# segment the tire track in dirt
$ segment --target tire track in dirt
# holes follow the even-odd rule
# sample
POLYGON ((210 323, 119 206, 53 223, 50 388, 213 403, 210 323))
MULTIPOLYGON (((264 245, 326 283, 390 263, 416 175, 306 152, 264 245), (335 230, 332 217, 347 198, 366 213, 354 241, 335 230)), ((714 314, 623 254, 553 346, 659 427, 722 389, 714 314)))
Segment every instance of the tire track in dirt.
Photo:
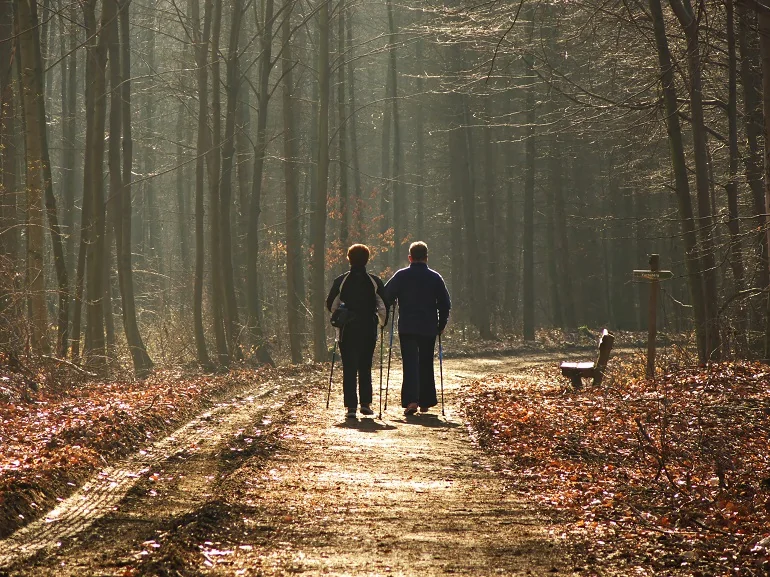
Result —
POLYGON ((64 512, 23 529, 0 544, 0 575, 41 577, 159 575, 405 575, 533 575, 572 574, 550 523, 522 496, 509 493, 487 459, 472 444, 458 414, 458 394, 466 382, 494 372, 523 373, 527 367, 568 357, 560 353, 444 361, 446 417, 440 416, 440 404, 427 415, 405 418, 399 406, 400 372, 394 355, 388 406, 381 421, 364 417, 351 422, 342 418, 341 372, 334 382, 331 410, 325 411, 326 383, 309 374, 290 388, 267 385, 222 405, 195 419, 147 451, 102 472, 60 507, 64 512), (228 464, 223 456, 246 427, 251 431, 279 415, 284 420, 297 416, 270 459, 242 457, 228 464), (292 406, 299 390, 305 398, 295 410, 280 411, 292 406))
POLYGON ((77 491, 42 518, 21 529, 0 543, 0 570, 23 566, 25 561, 36 555, 57 549, 64 543, 85 532, 92 524, 117 510, 117 506, 137 483, 148 478, 166 462, 175 458, 187 470, 177 480, 189 486, 186 491, 182 486, 180 492, 189 494, 193 499, 200 499, 206 485, 212 485, 211 471, 196 465, 196 461, 210 467, 211 463, 206 463, 223 441, 233 436, 248 423, 252 423, 281 403, 274 398, 280 388, 274 383, 268 382, 258 386, 247 394, 241 394, 217 405, 193 419, 166 437, 127 459, 101 470, 77 491))

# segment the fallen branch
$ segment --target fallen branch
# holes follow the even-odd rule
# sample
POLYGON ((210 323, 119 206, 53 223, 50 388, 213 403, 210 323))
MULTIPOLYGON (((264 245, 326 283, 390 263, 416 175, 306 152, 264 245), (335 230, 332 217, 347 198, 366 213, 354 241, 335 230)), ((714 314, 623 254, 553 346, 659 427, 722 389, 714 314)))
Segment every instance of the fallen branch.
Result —
POLYGON ((52 356, 48 355, 41 355, 43 359, 51 360, 64 365, 74 370, 80 374, 93 378, 99 377, 96 373, 91 372, 84 369, 78 365, 67 360, 52 356))

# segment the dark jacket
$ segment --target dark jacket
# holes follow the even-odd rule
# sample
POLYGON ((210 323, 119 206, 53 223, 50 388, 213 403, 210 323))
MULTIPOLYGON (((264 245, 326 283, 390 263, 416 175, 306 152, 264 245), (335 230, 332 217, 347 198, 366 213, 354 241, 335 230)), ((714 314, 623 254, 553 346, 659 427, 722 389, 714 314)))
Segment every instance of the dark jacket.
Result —
POLYGON ((429 268, 426 262, 413 262, 409 267, 398 270, 385 286, 386 302, 391 303, 398 302, 399 309, 398 332, 403 333, 430 336, 434 336, 443 330, 447 323, 451 306, 451 300, 444 281, 441 275, 429 268))
POLYGON ((346 332, 350 327, 357 333, 359 329, 368 331, 373 328, 376 333, 377 319, 377 306, 374 288, 370 279, 374 279, 377 285, 377 292, 388 308, 389 304, 386 299, 383 281, 375 275, 367 273, 366 268, 362 266, 351 267, 349 272, 339 276, 334 280, 326 301, 326 307, 330 312, 335 299, 340 292, 340 286, 347 275, 348 277, 343 286, 340 299, 355 315, 354 319, 345 327, 346 332))

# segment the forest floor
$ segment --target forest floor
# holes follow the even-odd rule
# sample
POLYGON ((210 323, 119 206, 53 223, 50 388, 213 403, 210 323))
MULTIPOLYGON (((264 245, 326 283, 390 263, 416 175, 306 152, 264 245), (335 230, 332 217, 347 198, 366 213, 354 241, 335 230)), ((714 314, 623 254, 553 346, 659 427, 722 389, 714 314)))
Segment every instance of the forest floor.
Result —
MULTIPOLYGON (((733 422, 732 439, 721 448, 722 468, 712 473, 679 445, 680 423, 672 424, 669 442, 661 438, 655 415, 639 411, 681 400, 674 385, 638 390, 617 376, 637 370, 621 352, 610 363, 614 370, 601 390, 572 391, 558 374, 558 359, 586 357, 586 353, 526 352, 519 355, 447 359, 444 363, 446 416, 436 407, 426 414, 405 418, 398 403, 400 374, 394 362, 388 406, 381 419, 343 419, 340 380, 336 377, 329 411, 325 409, 328 365, 276 370, 244 371, 229 377, 176 379, 188 388, 160 393, 161 373, 134 394, 148 395, 144 413, 179 428, 137 452, 116 450, 106 467, 82 484, 78 476, 67 482, 76 491, 52 510, 0 542, 0 576, 277 575, 764 575, 768 560, 765 510, 770 511, 762 484, 770 480, 767 445, 769 379, 761 366, 723 367, 704 380, 696 371, 676 376, 698 395, 701 422, 710 423, 704 395, 720 391, 714 406, 723 424, 733 422), (186 403, 188 411, 171 414, 162 407, 186 403), (206 404, 195 399, 219 394, 218 400, 206 404), (723 392, 737 382, 734 398, 723 392), (636 450, 632 465, 621 462, 636 450), (735 451, 748 453, 738 460, 735 451)), ((127 410, 104 421, 118 427, 133 414, 127 410)), ((47 444, 53 452, 67 440, 60 430, 47 444)), ((137 423, 126 422, 128 431, 149 433, 137 423)), ((100 448, 91 435, 81 445, 100 448)), ((9 499, 0 485, 0 508, 9 499)), ((132 392, 113 390, 113 397, 132 392)), ((15 459, 17 469, 27 461, 15 459)))

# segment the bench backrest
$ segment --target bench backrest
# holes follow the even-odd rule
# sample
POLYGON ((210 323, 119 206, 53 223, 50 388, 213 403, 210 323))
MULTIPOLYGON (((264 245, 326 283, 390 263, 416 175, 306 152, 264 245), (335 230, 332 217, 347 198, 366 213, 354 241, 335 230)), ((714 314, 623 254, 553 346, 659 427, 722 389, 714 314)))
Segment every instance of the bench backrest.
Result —
POLYGON ((603 378, 605 368, 606 368, 614 342, 615 337, 604 328, 599 343, 599 353, 595 368, 593 383, 594 387, 600 385, 603 378))

